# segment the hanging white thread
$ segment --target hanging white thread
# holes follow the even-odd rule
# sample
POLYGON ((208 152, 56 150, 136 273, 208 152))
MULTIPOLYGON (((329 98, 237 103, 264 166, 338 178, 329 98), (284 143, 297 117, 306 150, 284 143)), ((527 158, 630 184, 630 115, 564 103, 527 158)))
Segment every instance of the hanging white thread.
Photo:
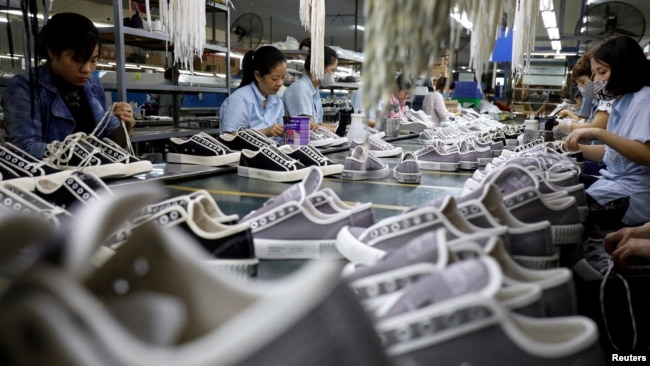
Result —
POLYGON ((206 28, 205 5, 204 0, 169 0, 168 4, 163 0, 160 5, 160 16, 163 30, 168 34, 169 42, 173 44, 174 48, 174 64, 193 72, 193 60, 196 55, 199 58, 203 56, 203 51, 206 40, 206 28))
POLYGON ((310 71, 314 80, 321 80, 324 75, 324 43, 325 21, 325 5, 324 0, 301 0, 300 5, 299 12, 301 23, 305 28, 311 32, 311 41, 310 52, 311 62, 310 71))

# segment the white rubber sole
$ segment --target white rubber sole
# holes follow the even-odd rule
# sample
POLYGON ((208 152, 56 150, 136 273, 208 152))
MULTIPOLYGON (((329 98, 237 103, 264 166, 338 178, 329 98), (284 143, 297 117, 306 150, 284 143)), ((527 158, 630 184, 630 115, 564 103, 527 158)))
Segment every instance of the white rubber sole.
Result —
POLYGON ((479 165, 479 163, 478 162, 470 161, 459 161, 459 169, 464 170, 474 170, 478 169, 479 165))
POLYGON ((455 171, 459 170, 459 163, 436 162, 422 160, 418 160, 418 164, 421 169, 425 170, 448 171, 455 171))
POLYGON ((77 169, 84 173, 91 173, 95 174, 98 178, 122 178, 127 176, 127 172, 126 165, 122 163, 110 163, 112 164, 107 164, 87 166, 80 168, 75 167, 71 166, 69 169, 77 169))
POLYGON ((393 176, 399 183, 412 184, 419 184, 421 181, 421 173, 400 173, 395 169, 393 169, 393 176))
POLYGON ((388 166, 383 169, 374 171, 362 171, 342 170, 341 175, 342 179, 349 180, 369 180, 382 179, 388 176, 390 173, 388 166))
POLYGON ((238 174, 239 176, 263 180, 278 182, 290 182, 302 180, 305 176, 310 169, 303 169, 292 171, 286 171, 282 172, 278 171, 272 171, 253 168, 241 166, 238 166, 238 174))
POLYGON ((344 258, 339 252, 335 244, 336 240, 332 239, 308 240, 278 240, 272 239, 254 238, 255 252, 256 256, 260 259, 268 259, 272 260, 287 259, 323 259, 336 260, 344 258))
POLYGON ((14 186, 26 191, 30 191, 30 192, 35 190, 35 179, 37 178, 27 177, 22 177, 20 178, 15 178, 4 180, 0 180, 0 185, 9 184, 14 185, 14 186))
POLYGON ((148 160, 141 160, 139 161, 131 162, 125 164, 126 168, 127 176, 131 176, 135 175, 149 172, 153 170, 152 163, 148 160))
POLYGON ((341 164, 333 164, 335 165, 320 166, 318 167, 324 176, 336 174, 340 174, 343 170, 345 165, 341 164))
POLYGON ((256 276, 257 272, 257 267, 259 263, 259 258, 250 258, 246 259, 210 259, 205 262, 216 269, 224 272, 228 275, 241 278, 244 277, 246 278, 256 276))
POLYGON ((240 160, 241 152, 236 152, 228 154, 219 156, 199 156, 183 154, 173 153, 167 153, 167 163, 189 164, 209 166, 221 166, 237 162, 240 160))
POLYGON ((353 263, 368 265, 372 265, 374 264, 386 255, 386 251, 375 248, 360 241, 348 231, 348 227, 343 227, 339 232, 336 239, 336 248, 341 255, 348 260, 353 263))
POLYGON ((309 144, 315 147, 322 147, 331 146, 334 140, 332 139, 325 139, 321 140, 310 140, 309 144))

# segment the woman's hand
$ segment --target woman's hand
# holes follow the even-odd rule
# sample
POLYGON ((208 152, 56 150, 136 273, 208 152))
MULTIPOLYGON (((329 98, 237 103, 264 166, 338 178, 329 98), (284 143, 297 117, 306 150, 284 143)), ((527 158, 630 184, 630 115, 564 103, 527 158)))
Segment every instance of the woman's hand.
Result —
POLYGON ((579 129, 576 129, 572 131, 566 139, 565 144, 566 148, 570 151, 575 151, 579 150, 579 145, 580 141, 586 140, 597 139, 597 134, 603 129, 595 128, 583 128, 579 129))
POLYGON ((130 131, 134 128, 135 124, 135 120, 132 108, 130 104, 125 102, 117 102, 113 110, 113 114, 121 120, 123 121, 128 131, 130 131))
POLYGON ((624 268, 628 266, 631 260, 635 257, 650 260, 650 239, 640 238, 630 238, 630 239, 618 245, 616 249, 613 251, 612 256, 615 264, 619 267, 624 268))
POLYGON ((280 124, 274 124, 274 125, 265 129, 261 130, 262 133, 269 137, 273 137, 277 136, 278 137, 282 137, 284 133, 284 126, 280 124))
POLYGON ((319 124, 310 121, 310 130, 313 131, 317 131, 319 127, 319 124))
POLYGON ((579 118, 575 113, 569 110, 565 109, 566 110, 562 110, 556 115, 560 118, 569 118, 574 120, 578 120, 579 118))
POLYGON ((626 227, 614 232, 607 234, 604 240, 605 249, 608 253, 612 254, 616 249, 619 244, 623 244, 627 241, 632 238, 639 238, 650 239, 650 222, 641 226, 635 227, 626 227))

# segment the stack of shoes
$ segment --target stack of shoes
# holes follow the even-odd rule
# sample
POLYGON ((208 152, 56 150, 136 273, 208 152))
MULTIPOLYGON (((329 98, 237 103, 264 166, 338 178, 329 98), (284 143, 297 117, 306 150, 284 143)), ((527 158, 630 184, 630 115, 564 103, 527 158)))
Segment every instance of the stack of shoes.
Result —
POLYGON ((422 176, 416 155, 411 152, 404 152, 401 157, 399 161, 393 169, 393 177, 400 183, 419 184, 422 176))
POLYGON ((280 150, 290 157, 298 161, 305 166, 315 166, 319 168, 323 175, 330 175, 342 173, 343 168, 343 164, 337 164, 323 155, 317 148, 311 144, 294 147, 287 145, 280 146, 280 150))
POLYGON ((343 170, 341 174, 343 180, 367 180, 382 179, 386 177, 391 173, 387 164, 368 152, 362 144, 353 149, 350 156, 346 157, 343 170))
POLYGON ((124 195, 83 211, 66 236, 60 239, 56 261, 47 256, 48 241, 56 233, 33 219, 0 216, 0 231, 4 247, 23 249, 12 257, 9 251, 3 251, 3 262, 19 269, 26 250, 30 253, 29 271, 18 272, 0 300, 0 348, 13 364, 28 365, 158 365, 162 366, 249 365, 303 365, 382 366, 390 364, 381 347, 371 321, 348 286, 341 281, 338 266, 327 262, 309 263, 288 278, 267 283, 235 278, 206 266, 209 257, 193 239, 177 228, 164 229, 152 224, 143 225, 115 254, 98 267, 88 265, 104 234, 113 230, 126 215, 144 203, 141 196, 151 196, 150 190, 131 190, 124 195), (32 339, 37 339, 42 348, 34 351, 32 339), (42 229, 35 231, 24 231, 26 227, 42 229), (30 337, 16 337, 27 333, 30 337))
MULTIPOLYGON (((345 205, 337 205, 337 199, 327 199, 327 192, 325 196, 325 201, 315 206, 312 202, 319 189, 322 179, 322 173, 316 167, 308 168, 308 173, 302 182, 293 185, 282 193, 266 202, 263 206, 242 218, 240 222, 251 225, 257 256, 262 259, 337 259, 342 258, 335 245, 337 235, 342 227, 352 225, 365 227, 374 223, 374 216, 369 204, 345 205)), ((318 194, 318 201, 324 195, 318 194)))
POLYGON ((598 341, 597 328, 591 320, 575 315, 575 300, 570 272, 566 269, 530 270, 520 267, 508 256, 501 242, 495 237, 481 233, 450 240, 444 228, 434 231, 428 231, 406 242, 399 248, 372 263, 363 264, 349 263, 343 271, 344 276, 366 308, 374 314, 376 327, 386 351, 396 364, 428 365, 433 357, 442 364, 510 364, 534 364, 599 365, 605 363, 598 341), (485 348, 485 352, 458 352, 478 345, 485 348))
POLYGON ((271 145, 266 145, 257 150, 242 149, 238 169, 238 176, 277 182, 287 182, 298 181, 304 178, 307 173, 307 167, 297 160, 290 157, 284 152, 275 146, 271 145))
MULTIPOLYGON (((378 138, 372 136, 368 136, 367 140, 369 153, 377 157, 388 157, 393 156, 400 155, 403 151, 401 147, 396 147, 389 143, 385 141, 378 138)), ((357 138, 352 140, 350 148, 353 149, 366 143, 367 142, 362 139, 357 138)))
POLYGON ((238 162, 240 158, 240 152, 235 152, 231 150, 217 139, 205 133, 201 132, 192 136, 187 140, 174 137, 170 138, 170 146, 171 150, 167 153, 167 163, 193 164, 216 167, 238 162))

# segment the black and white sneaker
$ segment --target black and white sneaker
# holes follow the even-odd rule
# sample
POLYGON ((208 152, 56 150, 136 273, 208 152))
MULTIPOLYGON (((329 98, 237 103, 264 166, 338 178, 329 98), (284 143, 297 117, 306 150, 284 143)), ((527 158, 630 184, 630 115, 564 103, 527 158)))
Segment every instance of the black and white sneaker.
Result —
POLYGON ((238 169, 239 176, 259 179, 278 182, 285 182, 298 181, 304 178, 308 171, 307 167, 298 161, 293 159, 278 149, 272 146, 266 146, 257 151, 252 151, 245 148, 242 152, 238 169))
POLYGON ((174 137, 170 138, 172 152, 167 153, 167 162, 171 163, 192 164, 210 166, 221 166, 237 162, 240 158, 240 152, 234 152, 222 143, 205 133, 201 132, 186 140, 174 137))
POLYGON ((145 206, 136 216, 135 221, 139 221, 140 217, 153 215, 171 206, 179 205, 186 209, 190 201, 198 201, 203 207, 203 209, 209 218, 214 221, 225 225, 234 224, 239 220, 239 216, 236 214, 227 215, 223 212, 221 210, 212 196, 206 190, 199 190, 189 194, 175 197, 162 201, 158 203, 145 206))
POLYGON ((343 165, 334 163, 334 162, 326 157, 313 146, 310 144, 308 145, 304 145, 294 148, 289 145, 284 145, 278 148, 290 157, 297 160, 305 166, 315 166, 319 168, 324 175, 340 174, 343 169, 343 165))
POLYGON ((126 170, 126 175, 131 176, 152 171, 153 169, 152 163, 148 160, 141 160, 134 156, 133 151, 128 151, 115 142, 107 138, 101 139, 94 135, 88 135, 84 141, 91 145, 102 150, 104 156, 110 161, 117 163, 124 163, 126 170))
POLYGON ((101 148, 95 147, 84 141, 85 134, 81 133, 77 133, 72 135, 67 136, 64 141, 55 141, 47 145, 44 160, 59 169, 72 170, 79 170, 85 173, 92 173, 96 175, 100 178, 121 178, 127 176, 127 170, 125 164, 121 163, 116 163, 103 155, 101 148))
POLYGON ((73 216, 64 209, 51 204, 42 199, 37 195, 11 183, 0 185, 0 212, 4 212, 14 214, 28 215, 42 217, 54 228, 58 228, 73 216))
POLYGON ((265 137, 263 138, 259 132, 251 129, 239 128, 235 134, 223 134, 218 136, 218 141, 220 142, 231 150, 237 151, 241 151, 245 149, 253 151, 256 151, 266 146, 272 145, 276 145, 273 141, 265 137))
POLYGON ((35 184, 35 193, 45 200, 55 205, 66 209, 74 205, 90 205, 100 200, 102 195, 112 194, 112 192, 101 179, 91 173, 85 173, 78 171, 74 171, 69 176, 62 179, 48 176, 36 179, 35 184))

